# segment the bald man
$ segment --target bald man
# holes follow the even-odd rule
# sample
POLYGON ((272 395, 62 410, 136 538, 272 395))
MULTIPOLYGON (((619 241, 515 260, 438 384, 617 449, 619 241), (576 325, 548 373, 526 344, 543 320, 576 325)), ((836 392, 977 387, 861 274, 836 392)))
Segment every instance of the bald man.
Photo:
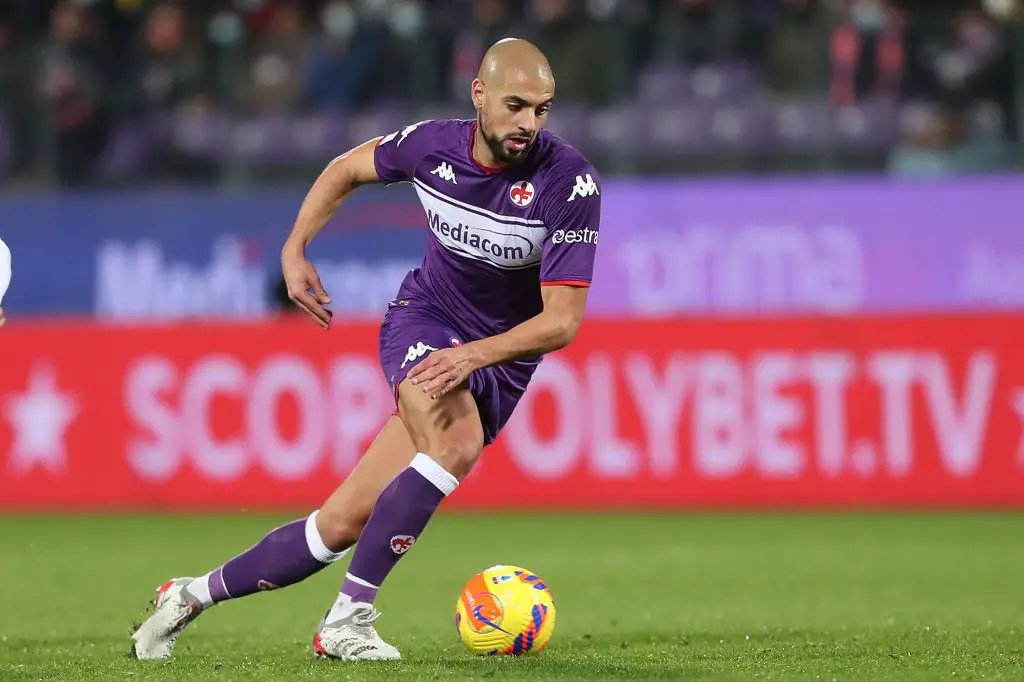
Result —
POLYGON ((322 329, 331 329, 330 299, 305 252, 312 239, 357 186, 369 183, 412 183, 424 208, 429 230, 423 264, 408 273, 385 314, 379 337, 380 363, 395 395, 397 409, 348 478, 316 512, 273 530, 248 550, 201 577, 171 579, 158 589, 154 613, 133 635, 133 651, 140 659, 168 658, 181 629, 214 604, 297 583, 341 558, 355 544, 356 550, 336 600, 315 630, 312 645, 317 656, 348 660, 401 658, 397 649, 377 635, 374 601, 389 572, 417 541, 436 509, 458 486, 510 417, 543 356, 570 343, 580 326, 592 274, 600 221, 600 186, 597 172, 578 151, 544 129, 556 86, 547 60, 531 43, 514 39, 499 41, 488 52, 470 89, 476 120, 423 121, 369 141, 336 158, 322 173, 305 198, 281 256, 290 298, 322 329))

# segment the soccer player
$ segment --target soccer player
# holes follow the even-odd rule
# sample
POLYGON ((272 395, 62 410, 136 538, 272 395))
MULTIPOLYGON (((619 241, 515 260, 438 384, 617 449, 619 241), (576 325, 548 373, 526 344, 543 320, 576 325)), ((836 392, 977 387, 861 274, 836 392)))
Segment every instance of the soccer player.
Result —
POLYGON ((337 598, 316 629, 312 644, 316 655, 344 660, 401 658, 397 649, 377 635, 374 599, 389 573, 415 542, 444 498, 453 492, 506 423, 543 356, 570 343, 582 320, 598 239, 601 200, 597 173, 580 153, 544 129, 556 87, 547 60, 533 44, 510 38, 491 46, 470 89, 477 119, 421 122, 363 144, 335 159, 321 174, 306 197, 282 253, 282 267, 292 300, 326 331, 331 327, 330 299, 304 252, 308 244, 350 194, 362 184, 412 182, 425 210, 430 233, 422 266, 410 271, 386 311, 379 335, 380 362, 395 395, 397 409, 350 475, 317 512, 271 531, 253 547, 202 577, 172 579, 158 589, 154 613, 133 634, 133 653, 143 659, 168 658, 182 628, 214 604, 297 583, 341 558, 353 545, 357 547, 337 598))

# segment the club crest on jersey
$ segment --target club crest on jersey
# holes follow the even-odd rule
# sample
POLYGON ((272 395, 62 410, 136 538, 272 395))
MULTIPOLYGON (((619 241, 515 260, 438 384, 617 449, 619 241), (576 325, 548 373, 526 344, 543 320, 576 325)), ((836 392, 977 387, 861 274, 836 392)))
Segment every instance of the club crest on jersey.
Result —
POLYGON ((534 186, 528 181, 524 180, 513 184, 510 188, 509 193, 509 198, 516 206, 525 207, 531 203, 536 193, 534 186))
POLYGON ((456 348, 461 346, 462 342, 457 338, 452 337, 450 341, 451 346, 456 348))
POLYGON ((396 535, 391 538, 390 542, 390 546, 393 552, 397 555, 401 555, 408 551, 412 547, 415 542, 415 537, 410 535, 396 535))

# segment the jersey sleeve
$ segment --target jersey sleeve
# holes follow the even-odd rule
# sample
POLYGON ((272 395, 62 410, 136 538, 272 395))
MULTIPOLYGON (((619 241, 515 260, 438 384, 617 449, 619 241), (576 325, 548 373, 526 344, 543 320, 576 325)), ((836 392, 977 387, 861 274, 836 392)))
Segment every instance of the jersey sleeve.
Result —
POLYGON ((542 251, 540 281, 542 285, 589 286, 591 282, 599 236, 601 209, 600 180, 595 170, 587 166, 553 184, 546 197, 545 221, 548 231, 542 251))
POLYGON ((374 163, 377 174, 381 182, 387 184, 412 180, 416 167, 429 151, 430 147, 429 121, 421 121, 384 136, 374 148, 374 163))

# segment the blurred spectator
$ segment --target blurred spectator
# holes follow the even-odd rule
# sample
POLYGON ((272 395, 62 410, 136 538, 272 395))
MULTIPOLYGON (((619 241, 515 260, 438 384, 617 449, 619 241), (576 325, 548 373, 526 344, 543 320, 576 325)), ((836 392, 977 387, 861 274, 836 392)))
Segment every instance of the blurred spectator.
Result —
POLYGON ((86 8, 79 4, 66 0, 53 7, 50 35, 40 52, 41 63, 39 68, 38 87, 43 100, 49 126, 52 131, 52 167, 62 184, 74 185, 87 182, 94 162, 103 149, 108 133, 108 112, 104 106, 105 84, 98 39, 86 8))
POLYGON ((982 5, 989 16, 999 21, 1024 21, 1024 3, 1020 0, 983 0, 982 5))
POLYGON ((882 0, 853 0, 847 20, 836 27, 832 35, 830 52, 831 70, 830 96, 834 104, 849 105, 866 96, 879 95, 895 98, 899 96, 906 62, 905 43, 905 18, 902 10, 882 0))
POLYGON ((310 53, 309 66, 305 89, 311 103, 317 108, 323 110, 346 110, 359 103, 365 90, 366 82, 376 54, 376 48, 380 38, 379 32, 367 30, 357 33, 359 19, 355 9, 348 0, 329 0, 321 13, 322 35, 315 42, 310 53))
POLYGON ((135 90, 131 106, 134 112, 151 115, 171 111, 188 99, 207 90, 208 85, 203 50, 187 36, 186 22, 181 6, 168 2, 161 2, 153 7, 145 21, 142 33, 142 43, 137 60, 132 60, 136 69, 135 90))
POLYGON ((13 173, 19 175, 26 171, 31 161, 32 118, 35 111, 33 99, 30 62, 31 54, 19 41, 14 28, 11 24, 0 19, 0 125, 6 125, 7 136, 0 135, 0 162, 5 152, 13 173), (4 140, 8 146, 4 150, 4 140))
POLYGON ((306 80, 308 43, 302 11, 298 4, 290 2, 276 5, 265 33, 255 38, 244 93, 241 99, 249 110, 262 113, 295 111, 302 101, 303 84, 306 80))
POLYGON ((835 24, 836 17, 827 3, 824 8, 819 0, 780 0, 781 10, 772 24, 765 42, 762 67, 766 86, 774 92, 788 94, 806 94, 819 91, 827 80, 827 68, 828 36, 835 24))
POLYGON ((476 76, 482 57, 490 45, 504 38, 525 35, 524 27, 517 25, 508 0, 469 0, 469 22, 455 33, 453 37, 450 80, 453 98, 462 99, 468 96, 469 85, 476 76))
POLYGON ((998 107, 999 113, 1011 136, 1013 132, 1015 104, 1012 55, 995 22, 978 10, 970 8, 957 11, 945 22, 930 25, 921 18, 916 25, 927 27, 927 31, 918 29, 911 44, 908 67, 910 71, 905 93, 910 98, 934 101, 955 98, 959 101, 992 102, 998 107))
POLYGON ((556 76, 556 93, 560 102, 597 104, 609 101, 613 98, 615 65, 622 64, 625 59, 624 43, 619 40, 609 23, 596 21, 587 16, 578 2, 571 0, 531 0, 530 9, 535 22, 528 37, 546 54, 556 76))
POLYGON ((743 7, 737 12, 731 4, 720 0, 671 0, 657 18, 655 59, 659 61, 680 61, 690 65, 701 65, 713 61, 723 61, 736 57, 742 22, 743 7))
POLYGON ((895 175, 909 177, 936 177, 998 171, 1006 168, 1010 160, 1006 144, 981 122, 969 116, 968 110, 963 101, 954 98, 920 111, 915 120, 911 120, 903 140, 889 159, 889 171, 895 175))
POLYGON ((246 60, 245 42, 249 36, 247 26, 238 12, 226 6, 213 14, 206 20, 206 34, 209 59, 206 64, 213 84, 213 91, 218 97, 218 103, 226 109, 233 111, 243 108, 241 100, 245 93, 238 92, 238 83, 245 81, 249 71, 249 66, 246 60))
POLYGON ((382 10, 379 15, 384 27, 383 34, 386 48, 379 53, 376 61, 382 73, 391 74, 388 78, 375 78, 376 93, 400 101, 433 102, 447 99, 443 90, 445 71, 443 67, 444 53, 438 43, 427 29, 427 15, 421 0, 392 0, 382 10))

